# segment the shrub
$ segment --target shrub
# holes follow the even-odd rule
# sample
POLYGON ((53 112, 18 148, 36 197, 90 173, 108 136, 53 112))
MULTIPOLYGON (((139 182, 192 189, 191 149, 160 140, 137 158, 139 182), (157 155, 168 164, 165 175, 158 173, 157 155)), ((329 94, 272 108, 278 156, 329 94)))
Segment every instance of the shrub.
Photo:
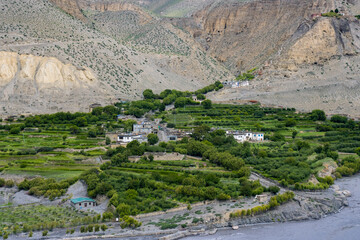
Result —
POLYGON ((15 184, 13 180, 7 180, 5 183, 5 187, 6 187, 10 188, 14 186, 15 184))
POLYGON ((94 231, 97 232, 100 230, 100 227, 97 223, 94 228, 94 231))
POLYGON ((149 133, 151 134, 148 134, 147 139, 148 137, 148 141, 150 145, 156 145, 154 144, 158 143, 159 139, 157 135, 153 133, 149 133))
POLYGON ((277 194, 280 190, 280 188, 274 185, 275 186, 270 186, 268 189, 268 191, 274 194, 277 194))
POLYGON ((5 186, 5 182, 7 182, 2 178, 0 178, 0 187, 1 187, 5 186))
POLYGON ((332 116, 330 121, 336 123, 346 123, 348 121, 347 117, 338 115, 333 115, 335 116, 332 116))
POLYGON ((324 111, 316 109, 317 110, 313 110, 311 113, 310 118, 315 121, 319 120, 320 121, 324 121, 326 120, 326 116, 324 111))
POLYGON ((106 231, 108 229, 107 225, 103 224, 101 226, 101 230, 104 231, 106 231))
POLYGON ((45 230, 42 232, 42 236, 47 236, 48 232, 49 231, 45 230))
POLYGON ((211 109, 212 108, 212 104, 211 100, 207 100, 209 99, 205 100, 202 102, 201 101, 201 105, 205 108, 203 109, 211 109))
POLYGON ((11 133, 9 134, 19 134, 21 130, 20 127, 15 127, 11 128, 9 132, 11 133))

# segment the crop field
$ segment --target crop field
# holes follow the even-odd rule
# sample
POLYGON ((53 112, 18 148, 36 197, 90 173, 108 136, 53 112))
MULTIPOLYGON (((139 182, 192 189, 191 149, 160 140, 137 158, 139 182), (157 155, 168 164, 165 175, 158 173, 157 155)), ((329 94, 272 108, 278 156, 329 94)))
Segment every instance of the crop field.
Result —
POLYGON ((34 230, 51 229, 57 227, 65 227, 76 226, 80 223, 85 222, 89 220, 88 218, 92 219, 93 214, 87 212, 75 211, 70 207, 47 206, 37 205, 30 206, 32 207, 27 206, 9 207, 5 208, 1 208, 0 215, 1 222, 0 223, 0 229, 5 230, 12 226, 13 233, 20 232, 24 228, 28 230, 34 230))
POLYGON ((80 133, 75 136, 71 134, 69 130, 65 130, 66 126, 60 125, 56 127, 63 129, 55 130, 41 130, 41 132, 27 132, 25 131, 20 134, 7 134, 5 130, 0 130, 0 167, 3 171, 3 173, 24 176, 40 176, 61 179, 78 176, 84 171, 94 166, 94 164, 85 160, 97 158, 105 153, 103 150, 93 150, 87 151, 88 149, 100 147, 104 143, 104 138, 88 138, 85 133, 80 133))

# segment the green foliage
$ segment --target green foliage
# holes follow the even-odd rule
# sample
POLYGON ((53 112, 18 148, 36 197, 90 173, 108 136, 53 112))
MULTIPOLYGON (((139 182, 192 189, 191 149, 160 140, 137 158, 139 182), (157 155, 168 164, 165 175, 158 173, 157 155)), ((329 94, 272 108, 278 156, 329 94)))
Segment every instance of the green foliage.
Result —
POLYGON ((107 225, 103 224, 101 226, 101 230, 104 231, 106 231, 108 229, 107 225))
POLYGON ((288 127, 292 127, 296 126, 296 120, 292 118, 288 119, 285 121, 285 126, 288 127))
POLYGON ((345 176, 350 176, 360 171, 360 159, 353 156, 350 156, 345 158, 340 162, 339 166, 340 165, 336 170, 336 172, 340 177, 345 176))
POLYGON ((122 229, 127 228, 132 228, 134 229, 139 227, 143 224, 142 223, 138 221, 133 218, 128 216, 125 216, 123 217, 119 220, 121 223, 120 222, 120 226, 122 229))
POLYGON ((205 100, 206 99, 205 95, 199 93, 199 94, 196 95, 196 98, 199 100, 205 100))
POLYGON ((340 17, 341 15, 337 13, 332 10, 330 12, 326 13, 322 13, 321 16, 326 17, 340 17))
POLYGON ((19 134, 21 130, 19 127, 15 127, 11 128, 9 132, 11 133, 9 134, 19 134))
POLYGON ((313 110, 310 115, 310 118, 315 121, 325 121, 326 119, 326 115, 324 111, 317 109, 315 110, 313 110))
POLYGON ((0 187, 6 186, 5 185, 5 181, 6 183, 5 179, 1 178, 0 179, 0 187))
POLYGON ((150 89, 146 89, 145 91, 144 89, 143 95, 145 99, 154 99, 156 97, 152 90, 150 89))
POLYGON ((76 178, 65 180, 58 182, 57 183, 55 179, 47 179, 38 177, 31 180, 26 180, 28 179, 23 180, 22 182, 18 184, 18 188, 21 190, 29 190, 29 194, 31 195, 48 197, 50 200, 54 200, 57 197, 59 197, 63 195, 66 191, 70 185, 74 184, 77 180, 77 178, 76 178))
POLYGON ((159 139, 157 135, 158 134, 151 133, 147 136, 149 144, 152 145, 156 145, 154 144, 158 143, 159 139))
POLYGON ((275 194, 277 194, 280 190, 281 189, 277 186, 270 186, 270 188, 269 186, 267 190, 272 193, 275 194))
POLYGON ((331 122, 338 123, 347 123, 348 119, 347 117, 338 115, 333 115, 330 120, 331 122))
POLYGON ((211 100, 208 99, 203 101, 202 100, 201 104, 204 108, 205 109, 211 109, 212 108, 212 104, 211 100))
POLYGON ((275 132, 270 138, 270 140, 276 142, 281 141, 285 141, 285 137, 280 133, 279 132, 275 132))
POLYGON ((257 69, 255 68, 253 69, 252 69, 248 71, 245 73, 241 74, 236 77, 236 81, 240 81, 238 80, 242 81, 251 80, 255 78, 255 77, 252 73, 257 69))
POLYGON ((266 204, 249 209, 245 210, 240 210, 230 213, 230 218, 237 218, 241 217, 252 216, 260 214, 275 208, 280 205, 284 204, 292 200, 295 196, 296 195, 292 192, 285 192, 285 193, 277 195, 271 198, 268 204, 266 204))

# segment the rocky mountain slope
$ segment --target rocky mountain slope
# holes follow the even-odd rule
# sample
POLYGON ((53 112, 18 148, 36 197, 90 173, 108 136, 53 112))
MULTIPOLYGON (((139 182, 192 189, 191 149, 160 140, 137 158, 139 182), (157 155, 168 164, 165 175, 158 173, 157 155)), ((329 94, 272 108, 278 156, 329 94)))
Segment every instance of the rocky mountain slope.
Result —
POLYGON ((280 46, 275 54, 269 57, 265 64, 259 65, 261 74, 247 87, 236 89, 226 89, 216 95, 210 97, 216 101, 228 101, 243 102, 249 100, 257 100, 266 105, 289 107, 294 107, 302 111, 310 111, 316 108, 322 109, 331 114, 347 114, 356 118, 360 118, 358 112, 360 108, 360 97, 358 93, 360 85, 360 55, 360 24, 351 11, 343 8, 334 1, 334 6, 341 9, 345 16, 334 18, 323 17, 317 16, 310 21, 304 20, 303 24, 280 46))

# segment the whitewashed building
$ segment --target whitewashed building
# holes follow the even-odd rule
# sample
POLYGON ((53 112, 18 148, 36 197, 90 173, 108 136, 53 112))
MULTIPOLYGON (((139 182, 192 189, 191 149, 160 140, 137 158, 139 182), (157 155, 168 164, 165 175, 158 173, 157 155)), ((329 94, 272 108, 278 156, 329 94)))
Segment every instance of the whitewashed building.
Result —
POLYGON ((117 142, 121 144, 127 144, 135 140, 136 140, 140 143, 147 142, 147 137, 143 135, 127 134, 119 134, 118 137, 117 142))
POLYGON ((237 140, 238 142, 253 141, 257 142, 259 141, 263 141, 264 139, 264 133, 253 132, 243 131, 226 131, 227 135, 232 135, 236 141, 237 140))

